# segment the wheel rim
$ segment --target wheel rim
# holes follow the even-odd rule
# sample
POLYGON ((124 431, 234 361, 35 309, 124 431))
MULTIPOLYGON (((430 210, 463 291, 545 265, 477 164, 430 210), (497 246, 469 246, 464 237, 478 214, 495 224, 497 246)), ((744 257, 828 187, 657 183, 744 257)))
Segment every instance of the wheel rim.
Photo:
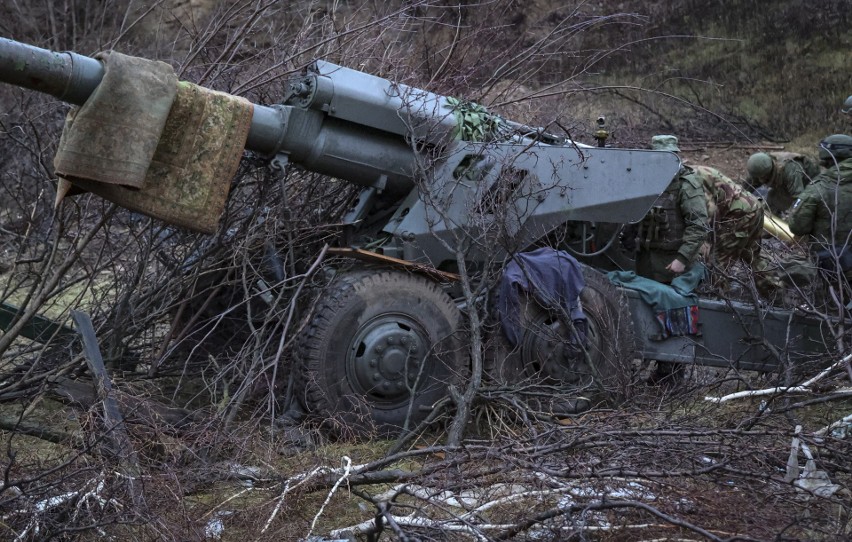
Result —
POLYGON ((543 312, 534 318, 528 331, 524 336, 522 347, 522 360, 525 372, 557 381, 564 384, 577 385, 587 385, 595 374, 590 362, 595 363, 600 347, 599 343, 600 337, 597 327, 592 318, 587 318, 585 350, 575 340, 571 340, 572 330, 560 319, 543 312))
POLYGON ((390 313, 374 318, 359 328, 347 352, 346 371, 354 390, 372 402, 392 404, 407 400, 420 379, 425 377, 425 361, 429 343, 426 331, 416 320, 404 314, 390 313))

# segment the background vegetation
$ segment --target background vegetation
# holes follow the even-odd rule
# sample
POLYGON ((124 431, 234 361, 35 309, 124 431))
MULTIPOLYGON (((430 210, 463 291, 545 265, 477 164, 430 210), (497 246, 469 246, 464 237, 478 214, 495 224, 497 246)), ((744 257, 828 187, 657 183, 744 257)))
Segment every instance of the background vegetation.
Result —
MULTIPOLYGON (((0 537, 23 540, 116 538, 146 540, 244 539, 297 540, 318 533, 344 537, 344 530, 382 539, 571 539, 634 540, 638 538, 844 540, 850 534, 850 442, 846 433, 822 429, 849 412, 849 384, 832 372, 793 399, 782 393, 717 404, 702 396, 791 382, 791 374, 758 375, 697 369, 673 395, 660 388, 643 388, 620 410, 596 410, 578 418, 559 418, 497 382, 480 389, 461 445, 444 447, 443 419, 415 440, 330 445, 321 431, 275 425, 294 397, 289 371, 293 344, 332 263, 319 257, 352 196, 351 186, 302 171, 277 177, 260 157, 246 157, 216 236, 183 233, 83 194, 54 209, 53 156, 67 105, 6 86, 0 88, 0 240, 4 299, 23 307, 17 325, 0 338, 0 397, 3 407, 0 537), (59 334, 44 347, 19 337, 22 324, 35 314, 48 314, 67 324, 70 307, 90 313, 129 434, 122 439, 94 396, 78 340, 59 334), (271 253, 277 254, 280 274, 272 279, 263 269, 271 253), (262 301, 260 280, 272 287, 273 303, 262 301)), ((284 79, 318 57, 435 92, 479 101, 507 117, 590 142, 596 116, 607 116, 615 145, 644 147, 652 134, 673 131, 686 141, 748 144, 772 141, 810 149, 825 134, 849 130, 838 109, 852 89, 848 55, 852 39, 848 1, 562 2, 495 0, 447 4, 424 1, 346 2, 68 0, 0 4, 0 35, 47 48, 91 54, 106 48, 169 62, 182 78, 269 104, 281 99, 284 79)), ((840 339, 831 361, 846 354, 840 339)))

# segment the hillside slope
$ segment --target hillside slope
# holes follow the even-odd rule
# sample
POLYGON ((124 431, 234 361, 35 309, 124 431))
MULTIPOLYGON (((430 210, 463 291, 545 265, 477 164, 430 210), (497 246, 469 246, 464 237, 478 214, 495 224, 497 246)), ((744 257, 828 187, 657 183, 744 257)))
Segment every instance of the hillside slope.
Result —
POLYGON ((625 108, 631 100, 640 100, 642 105, 629 108, 641 124, 661 125, 693 137, 751 138, 812 144, 825 134, 850 131, 849 121, 839 113, 841 103, 852 90, 852 5, 842 0, 814 1, 779 0, 775 1, 733 0, 710 2, 687 0, 654 3, 635 0, 605 0, 588 4, 589 8, 602 13, 621 11, 637 13, 642 23, 632 28, 602 28, 596 38, 602 43, 630 43, 601 63, 601 72, 591 79, 598 83, 634 85, 687 100, 693 107, 681 106, 671 99, 659 94, 620 92, 625 98, 618 105, 625 108))

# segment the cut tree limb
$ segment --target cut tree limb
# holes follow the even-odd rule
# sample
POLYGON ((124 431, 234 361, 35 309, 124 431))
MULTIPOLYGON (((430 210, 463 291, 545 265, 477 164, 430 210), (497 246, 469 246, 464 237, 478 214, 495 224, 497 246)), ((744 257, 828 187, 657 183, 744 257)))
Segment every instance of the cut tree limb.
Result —
MULTIPOLYGON (((173 433, 198 421, 198 416, 194 413, 185 409, 170 407, 154 400, 131 396, 119 390, 113 390, 113 395, 124 413, 126 423, 150 426, 173 433)), ((88 381, 78 381, 63 377, 54 380, 49 392, 53 398, 67 404, 77 405, 85 409, 90 408, 99 401, 94 392, 93 383, 88 381)))
POLYGON ((22 419, 18 416, 1 415, 0 418, 0 430, 2 430, 34 437, 57 444, 61 444, 65 445, 70 443, 74 440, 74 436, 70 433, 39 425, 29 421, 22 419))

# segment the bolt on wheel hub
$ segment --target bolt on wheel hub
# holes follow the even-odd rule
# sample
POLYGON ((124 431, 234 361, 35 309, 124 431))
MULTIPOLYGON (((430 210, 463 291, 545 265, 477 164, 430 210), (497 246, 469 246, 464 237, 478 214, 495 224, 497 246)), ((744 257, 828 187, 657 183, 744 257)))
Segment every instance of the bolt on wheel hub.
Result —
POLYGON ((404 315, 383 315, 362 326, 352 343, 347 358, 347 372, 357 391, 375 400, 392 402, 407 398, 411 387, 416 383, 418 373, 422 369, 426 350, 422 345, 427 344, 427 335, 421 326, 414 320, 404 315))

